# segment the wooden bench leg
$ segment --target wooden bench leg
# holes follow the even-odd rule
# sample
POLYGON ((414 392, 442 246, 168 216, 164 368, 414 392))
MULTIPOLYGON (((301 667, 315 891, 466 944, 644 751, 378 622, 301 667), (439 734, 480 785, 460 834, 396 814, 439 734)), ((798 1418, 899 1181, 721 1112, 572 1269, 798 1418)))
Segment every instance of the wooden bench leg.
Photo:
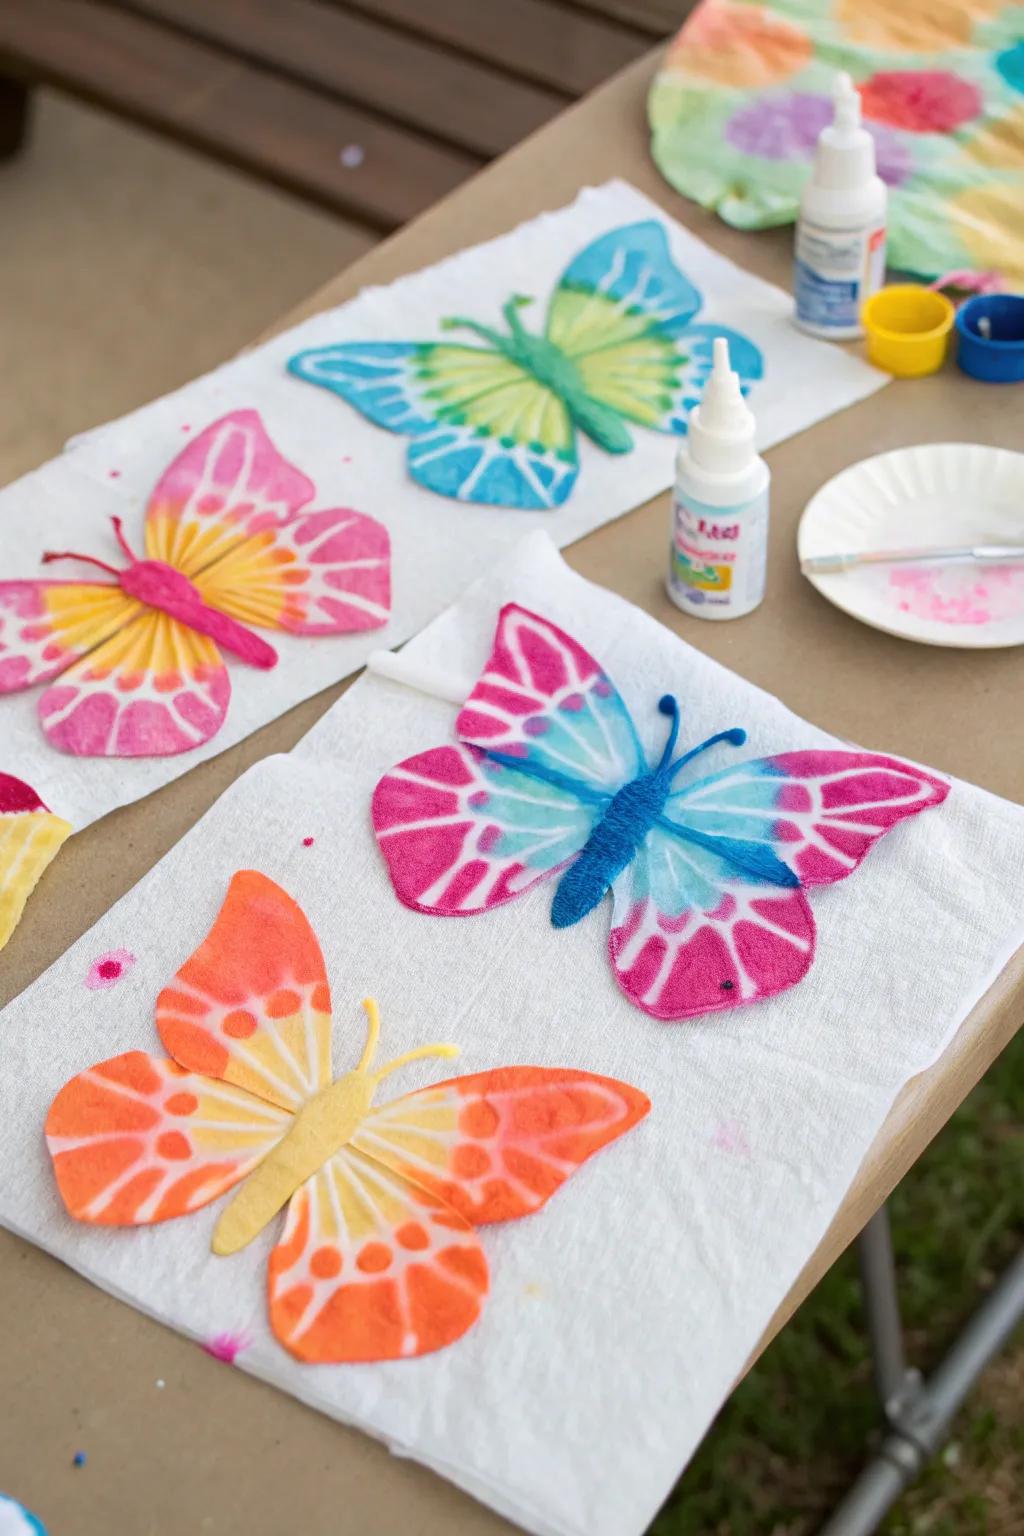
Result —
POLYGON ((26 137, 29 119, 31 94, 29 87, 20 81, 0 77, 0 160, 12 157, 19 151, 26 137))

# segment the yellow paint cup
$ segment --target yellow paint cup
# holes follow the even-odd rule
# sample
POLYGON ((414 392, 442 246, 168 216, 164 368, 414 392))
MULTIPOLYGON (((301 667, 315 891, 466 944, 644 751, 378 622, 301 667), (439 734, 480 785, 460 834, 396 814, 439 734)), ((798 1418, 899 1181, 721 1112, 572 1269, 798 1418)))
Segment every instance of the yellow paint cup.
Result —
POLYGON ((955 306, 942 294, 918 284, 898 284, 884 287, 871 296, 862 307, 861 317, 866 332, 868 358, 875 366, 900 377, 922 376, 936 372, 944 362, 955 317, 955 306))

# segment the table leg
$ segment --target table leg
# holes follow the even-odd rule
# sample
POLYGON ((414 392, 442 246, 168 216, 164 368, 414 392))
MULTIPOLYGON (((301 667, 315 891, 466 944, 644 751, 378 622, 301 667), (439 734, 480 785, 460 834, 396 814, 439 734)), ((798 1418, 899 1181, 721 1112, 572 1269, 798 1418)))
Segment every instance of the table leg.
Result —
POLYGON ((905 1365, 896 1278, 887 1208, 882 1207, 859 1238, 861 1271, 875 1379, 889 1431, 879 1449, 821 1531, 819 1536, 871 1536, 890 1508, 944 1443, 950 1424, 980 1374, 1006 1343, 1024 1314, 1024 1252, 1007 1268, 995 1289, 973 1315, 941 1363, 926 1381, 905 1365))

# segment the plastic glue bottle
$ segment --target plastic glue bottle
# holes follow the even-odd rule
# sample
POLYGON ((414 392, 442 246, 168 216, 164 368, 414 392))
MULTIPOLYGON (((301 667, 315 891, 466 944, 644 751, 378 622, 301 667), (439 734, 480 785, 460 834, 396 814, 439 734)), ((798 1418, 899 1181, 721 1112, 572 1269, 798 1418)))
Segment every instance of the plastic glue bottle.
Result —
POLYGON ((829 339, 855 338, 863 334, 860 316, 862 303, 884 283, 887 188, 876 172, 875 143, 869 132, 861 124, 861 99, 848 74, 840 73, 835 80, 833 123, 821 130, 811 176, 802 193, 795 242, 795 280, 796 322, 806 332, 829 339))
POLYGON ((673 602, 684 611, 706 619, 733 619, 755 610, 764 597, 768 526, 770 470, 754 449, 755 420, 742 395, 738 374, 731 370, 727 339, 718 336, 713 343, 713 366, 700 403, 690 413, 687 433, 678 451, 672 513, 673 527, 667 590, 673 602))

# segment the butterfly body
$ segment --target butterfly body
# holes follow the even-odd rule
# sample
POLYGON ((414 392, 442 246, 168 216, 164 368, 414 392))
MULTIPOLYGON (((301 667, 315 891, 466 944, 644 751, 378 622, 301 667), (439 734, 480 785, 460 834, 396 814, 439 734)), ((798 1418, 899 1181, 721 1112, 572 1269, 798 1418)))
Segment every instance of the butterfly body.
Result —
POLYGON ((634 447, 631 425, 670 435, 684 433, 689 410, 697 403, 711 365, 713 336, 727 337, 733 364, 747 387, 763 375, 762 353, 748 338, 726 327, 693 323, 702 301, 700 292, 675 265, 663 225, 655 219, 613 229, 592 242, 571 261, 552 293, 541 334, 526 330, 518 313, 529 300, 516 294, 501 307, 507 332, 465 317, 444 319, 441 330, 467 329, 479 339, 475 346, 453 341, 356 341, 312 349, 289 359, 289 372, 334 392, 376 425, 411 438, 407 462, 411 478, 427 489, 460 501, 528 510, 550 510, 567 501, 579 473, 578 431, 608 453, 624 454, 634 447))
POLYGON ((747 734, 739 727, 721 731, 674 758, 680 718, 677 700, 666 694, 657 707, 673 721, 661 759, 651 767, 628 709, 599 662, 562 628, 514 603, 501 609, 491 656, 455 722, 457 745, 429 749, 399 764, 378 783, 373 802, 374 828, 395 889, 406 906, 440 916, 472 916, 513 900, 547 879, 557 877, 550 922, 559 929, 576 923, 612 893, 609 956, 616 980, 631 1001, 654 1018, 676 1020, 751 1003, 797 984, 813 962, 816 928, 806 889, 846 879, 876 842, 905 818, 942 804, 950 786, 915 766, 884 755, 831 748, 787 752, 740 762, 703 778, 679 777, 697 756, 720 744, 741 746, 747 734))
POLYGON ((131 563, 117 574, 119 589, 144 607, 166 615, 197 633, 205 635, 242 660, 261 669, 269 669, 276 665, 278 657, 272 646, 230 616, 204 603, 200 592, 183 572, 163 560, 132 558, 131 563))

